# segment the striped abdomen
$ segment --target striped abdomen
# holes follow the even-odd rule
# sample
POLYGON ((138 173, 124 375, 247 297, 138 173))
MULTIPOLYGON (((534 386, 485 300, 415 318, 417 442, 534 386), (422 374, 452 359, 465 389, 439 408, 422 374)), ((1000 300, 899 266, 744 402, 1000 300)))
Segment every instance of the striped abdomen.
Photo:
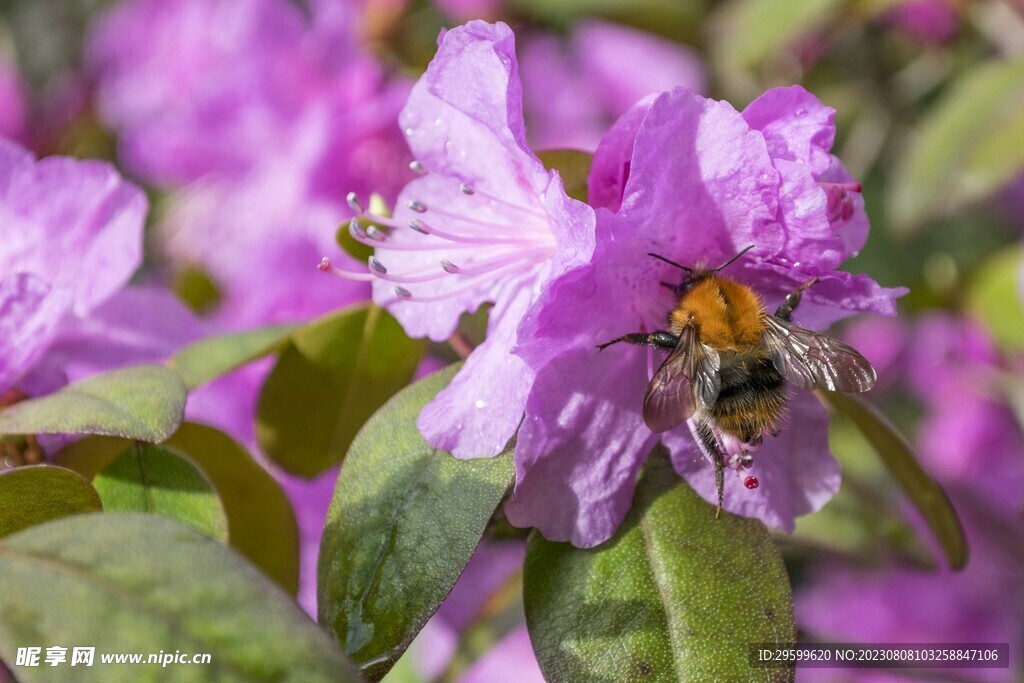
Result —
POLYGON ((721 352, 720 389, 717 400, 710 412, 719 428, 745 443, 757 441, 765 433, 776 434, 782 418, 787 398, 785 381, 767 355, 758 352, 762 350, 757 346, 754 351, 740 352, 727 351, 721 352))

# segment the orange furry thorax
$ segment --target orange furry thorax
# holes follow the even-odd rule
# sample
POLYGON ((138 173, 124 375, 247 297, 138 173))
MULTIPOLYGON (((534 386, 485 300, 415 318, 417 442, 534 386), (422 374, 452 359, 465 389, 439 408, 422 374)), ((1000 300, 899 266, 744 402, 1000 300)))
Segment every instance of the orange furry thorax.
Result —
POLYGON ((696 280, 687 292, 682 294, 676 307, 669 316, 669 325, 673 333, 678 335, 691 320, 698 327, 700 341, 719 350, 730 350, 739 351, 746 347, 759 343, 764 330, 765 307, 759 296, 749 287, 733 280, 715 275, 706 275, 696 280))

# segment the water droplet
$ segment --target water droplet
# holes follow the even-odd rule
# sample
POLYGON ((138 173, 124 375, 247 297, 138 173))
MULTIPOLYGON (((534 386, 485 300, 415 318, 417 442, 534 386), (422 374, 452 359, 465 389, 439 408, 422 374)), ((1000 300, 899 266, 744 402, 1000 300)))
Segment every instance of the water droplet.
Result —
POLYGON ((757 478, 753 476, 747 476, 744 481, 744 486, 748 489, 752 490, 758 488, 759 482, 757 478))
POLYGON ((411 137, 414 133, 414 129, 411 127, 406 127, 404 132, 406 136, 411 137))
POLYGON ((807 113, 807 112, 806 108, 802 107, 800 107, 794 112, 795 116, 800 117, 804 117, 807 113))
POLYGON ((477 409, 481 409, 485 407, 486 406, 486 402, 482 400, 477 400, 474 405, 477 409))

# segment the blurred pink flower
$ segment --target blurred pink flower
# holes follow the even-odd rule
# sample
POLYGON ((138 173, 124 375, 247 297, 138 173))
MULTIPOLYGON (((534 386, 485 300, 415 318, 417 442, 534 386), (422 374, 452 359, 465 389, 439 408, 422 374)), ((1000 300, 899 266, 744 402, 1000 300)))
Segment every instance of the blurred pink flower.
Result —
POLYGON ((28 99, 26 87, 16 66, 0 55, 0 138, 5 138, 22 143, 26 142, 27 132, 28 99))
POLYGON ((904 0, 886 13, 885 18, 887 22, 919 40, 926 43, 945 43, 955 36, 958 23, 956 11, 949 0, 904 0))
POLYGON ((503 0, 432 0, 432 4, 439 9, 454 22, 463 23, 472 20, 487 20, 492 21, 498 17, 502 10, 503 0))
MULTIPOLYGON (((996 373, 1008 371, 1007 363, 984 329, 974 321, 947 313, 929 313, 894 336, 882 329, 878 341, 897 342, 898 361, 890 368, 898 382, 893 386, 913 396, 926 412, 918 428, 917 445, 922 464, 946 489, 961 518, 970 547, 970 562, 963 572, 940 571, 930 574, 900 568, 874 572, 824 567, 811 573, 811 580, 796 595, 797 624, 817 639, 857 642, 1010 642, 1011 664, 1010 670, 957 670, 968 681, 1012 681, 1023 665, 1019 644, 1024 641, 1024 592, 1018 577, 1024 568, 1023 541, 1019 521, 1024 511, 1024 435, 1009 408, 997 398, 996 373)), ((853 681, 889 681, 898 679, 882 672, 848 672, 853 681)), ((806 680, 831 680, 829 670, 802 671, 806 680)), ((853 335, 870 351, 870 344, 864 343, 873 331, 860 324, 853 335)))
MULTIPOLYGON (((98 336, 102 344, 105 337, 103 317, 118 312, 105 309, 103 315, 95 315, 118 294, 139 265, 142 257, 142 230, 148 204, 139 188, 124 181, 112 166, 101 162, 76 160, 65 157, 49 157, 36 161, 32 154, 16 144, 0 138, 0 392, 24 380, 64 334, 86 334, 86 324, 101 327, 98 336)), ((110 359, 96 361, 108 365, 110 359)))
MULTIPOLYGON (((1010 643, 1010 669, 956 669, 957 681, 1016 681, 1022 665, 1020 643, 1024 642, 1024 614, 1019 586, 992 584, 988 576, 973 567, 986 559, 974 558, 972 567, 961 573, 944 571, 934 574, 892 569, 874 572, 828 567, 813 573, 809 584, 795 595, 796 621, 801 630, 817 640, 828 642, 876 643, 1010 643)), ((906 677, 882 671, 846 669, 843 680, 876 683, 906 681, 906 677)), ((837 669, 801 669, 798 679, 809 681, 836 681, 837 669)))
MULTIPOLYGON (((431 680, 440 676, 451 661, 459 642, 465 635, 466 631, 487 608, 489 602, 521 569, 525 552, 524 542, 517 540, 494 540, 485 538, 478 547, 466 568, 442 606, 421 632, 410 650, 418 671, 423 677, 431 680)), ((542 683, 543 679, 531 647, 525 624, 521 624, 492 646, 457 679, 461 683, 534 683, 542 683)))
POLYGON ((537 149, 574 148, 593 151, 606 131, 617 118, 643 97, 678 86, 702 93, 706 86, 703 64, 696 52, 687 47, 639 30, 594 19, 576 23, 565 41, 551 34, 528 35, 522 42, 520 62, 524 93, 524 105, 529 140, 537 149))

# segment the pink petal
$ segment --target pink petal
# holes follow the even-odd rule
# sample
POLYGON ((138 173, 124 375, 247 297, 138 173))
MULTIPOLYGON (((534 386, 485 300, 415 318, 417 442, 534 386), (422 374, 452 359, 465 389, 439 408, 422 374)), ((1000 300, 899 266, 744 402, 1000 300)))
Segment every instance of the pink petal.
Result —
MULTIPOLYGON (((766 437, 764 444, 754 453, 754 465, 750 470, 726 471, 723 508, 738 515, 759 519, 770 527, 793 531, 796 517, 816 511, 825 505, 840 488, 840 467, 828 448, 828 417, 825 409, 814 396, 805 392, 798 392, 788 404, 789 416, 778 437, 766 437), (743 486, 746 476, 755 476, 759 482, 758 488, 752 490, 743 486)), ((713 466, 698 449, 686 425, 664 435, 664 443, 669 448, 675 468, 704 499, 713 504, 717 503, 713 466)))
POLYGON ((508 288, 508 297, 500 297, 491 312, 486 340, 472 352, 452 382, 423 409, 417 423, 419 430, 432 446, 461 458, 489 457, 502 452, 518 428, 532 379, 532 373, 521 359, 510 354, 519 320, 531 302, 530 291, 512 282, 508 288))
POLYGON ((543 368, 537 375, 527 403, 527 414, 518 436, 515 453, 517 477, 514 496, 504 509, 510 522, 519 527, 537 527, 548 540, 571 542, 578 547, 592 547, 610 539, 629 510, 639 469, 656 441, 656 437, 644 427, 639 409, 645 389, 644 356, 635 352, 630 360, 591 348, 572 349, 543 368))
POLYGON ((836 110, 825 106, 813 95, 799 85, 768 90, 744 109, 743 116, 753 129, 762 132, 772 157, 807 164, 815 175, 825 173, 831 162, 830 151, 835 137, 834 115, 836 110))

